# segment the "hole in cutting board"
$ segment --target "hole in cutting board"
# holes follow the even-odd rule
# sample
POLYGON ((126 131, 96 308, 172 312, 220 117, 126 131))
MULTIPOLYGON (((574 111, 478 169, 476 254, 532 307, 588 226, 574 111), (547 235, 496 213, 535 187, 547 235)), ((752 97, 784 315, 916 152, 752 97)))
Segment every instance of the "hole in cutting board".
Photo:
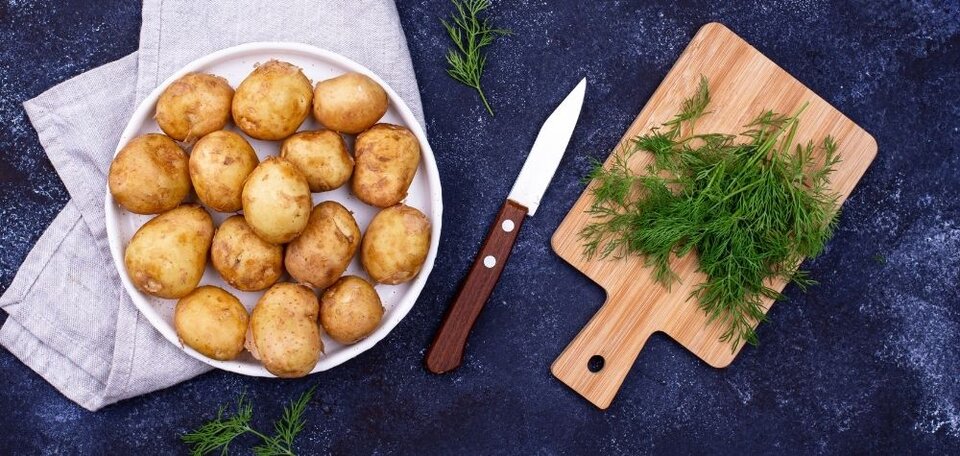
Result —
POLYGON ((594 355, 588 360, 587 367, 590 372, 596 373, 603 369, 605 363, 605 359, 599 355, 594 355))

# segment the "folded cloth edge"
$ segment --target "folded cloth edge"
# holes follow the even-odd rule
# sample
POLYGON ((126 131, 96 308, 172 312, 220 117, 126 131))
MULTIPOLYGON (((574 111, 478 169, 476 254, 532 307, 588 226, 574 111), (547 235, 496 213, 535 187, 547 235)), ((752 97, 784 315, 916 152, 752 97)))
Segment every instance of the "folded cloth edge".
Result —
MULTIPOLYGON (((54 346, 69 346, 74 342, 64 343, 53 340, 44 342, 18 321, 16 309, 8 309, 23 304, 23 300, 39 276, 39 272, 28 275, 34 279, 30 282, 20 278, 28 276, 19 272, 13 282, 0 299, 0 306, 9 312, 8 318, 0 329, 0 343, 32 370, 45 379, 65 396, 89 410, 99 409, 95 391, 103 389, 105 385, 66 355, 57 350, 54 346), (76 367, 72 372, 58 367, 68 364, 76 367), (78 381, 84 384, 77 388, 78 381), (76 375, 81 372, 86 375, 76 375)), ((28 254, 23 265, 39 265, 38 270, 42 270, 55 254, 58 248, 65 238, 66 225, 72 227, 82 222, 79 212, 71 201, 64 207, 28 254)))
MULTIPOLYGON (((84 87, 88 79, 115 72, 115 68, 136 63, 137 51, 119 59, 97 67, 58 84, 22 104, 48 157, 52 161, 71 198, 28 254, 11 284, 0 298, 0 306, 8 311, 9 316, 0 330, 0 343, 68 398, 89 410, 93 411, 127 397, 122 394, 130 378, 136 338, 136 327, 140 322, 140 313, 131 302, 117 301, 116 331, 111 354, 112 360, 108 376, 104 381, 95 377, 76 360, 56 348, 77 345, 74 341, 59 339, 44 340, 36 336, 25 323, 18 320, 16 306, 24 305, 24 300, 65 239, 67 233, 80 222, 92 233, 99 231, 84 216, 85 210, 76 204, 91 195, 83 194, 82 183, 75 180, 83 177, 70 174, 69 164, 60 163, 69 151, 63 141, 64 137, 56 133, 59 118, 48 100, 64 101, 76 93, 86 94, 86 90, 77 90, 77 86, 84 87), (61 368, 68 365, 76 368, 72 372, 61 368)), ((112 262, 106 240, 97 239, 96 244, 105 261, 112 262)), ((87 204, 98 204, 95 200, 87 204)))

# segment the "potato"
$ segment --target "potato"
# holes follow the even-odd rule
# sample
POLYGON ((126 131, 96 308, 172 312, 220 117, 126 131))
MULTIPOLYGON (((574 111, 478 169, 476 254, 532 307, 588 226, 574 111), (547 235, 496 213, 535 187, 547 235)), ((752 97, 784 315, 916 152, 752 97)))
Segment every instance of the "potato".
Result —
POLYGON ((387 124, 378 124, 358 136, 355 145, 355 157, 356 163, 352 184, 353 193, 363 202, 378 207, 388 207, 398 203, 404 198, 416 172, 420 159, 420 147, 417 138, 405 127, 387 124))
POLYGON ((224 221, 213 236, 210 255, 213 266, 225 281, 235 288, 242 291, 257 291, 265 289, 277 282, 283 272, 283 247, 266 242, 256 235, 241 215, 235 215, 224 221))
POLYGON ((232 102, 232 113, 235 124, 246 134, 254 138, 264 140, 277 140, 285 138, 293 134, 309 114, 313 95, 311 84, 299 67, 281 61, 271 60, 256 67, 253 72, 244 79, 238 87, 232 102))
POLYGON ((388 97, 386 92, 376 81, 365 75, 358 73, 348 73, 343 75, 317 83, 314 93, 313 104, 313 113, 316 120, 329 129, 350 134, 356 134, 368 129, 381 119, 388 109, 388 97))
POLYGON ((384 311, 381 301, 373 286, 364 279, 354 276, 346 276, 341 278, 323 293, 321 300, 320 315, 321 324, 328 335, 338 342, 345 344, 353 344, 370 335, 380 324, 384 311))
POLYGON ((363 267, 375 282, 387 284, 397 284, 408 281, 418 274, 427 256, 431 235, 431 224, 425 215, 417 209, 400 204, 380 211, 370 223, 363 238, 360 257, 363 267))
POLYGON ((265 292, 256 305, 250 317, 250 337, 247 347, 263 364, 268 371, 279 377, 288 378, 301 377, 311 372, 315 366, 323 349, 318 321, 319 303, 315 294, 309 289, 303 286, 290 283, 278 283, 265 292))
POLYGON ((309 187, 306 179, 296 166, 284 158, 269 157, 256 167, 246 180, 242 192, 242 205, 246 222, 260 238, 270 243, 279 244, 289 242, 298 236, 306 226, 310 215, 312 201, 309 187))
POLYGON ((234 91, 225 79, 216 75, 201 73, 188 73, 170 84, 161 94, 157 102, 155 118, 162 131, 176 140, 191 142, 211 132, 222 129, 229 119, 234 91))
POLYGON ((318 289, 326 288, 340 277, 348 266, 360 243, 361 233, 358 226, 351 213, 339 203, 332 201, 318 203, 311 213, 308 224, 302 234, 288 245, 285 256, 285 266, 290 275, 302 284, 318 289))
POLYGON ((127 273, 135 286, 144 293, 163 298, 181 298, 196 288, 203 274, 214 229, 211 217, 204 209, 197 205, 184 205, 155 217, 139 228, 125 249, 124 261, 127 273))
POLYGON ((246 177, 259 165, 259 160, 253 148, 241 135, 225 130, 221 130, 204 135, 194 146, 189 157, 189 168, 191 180, 198 197, 203 204, 219 212, 236 212, 242 208, 241 194, 246 177))
POLYGON ((213 286, 201 286, 179 300, 176 306, 174 317, 175 328, 181 342, 208 357, 218 360, 232 360, 243 351, 248 324, 248 312, 237 298, 221 288, 213 286))
POLYGON ((348 181, 352 174, 354 165, 353 158, 349 155, 345 141, 340 134, 330 130, 321 130, 296 133, 284 141, 280 150, 280 156, 293 162, 306 177, 312 192, 321 192, 336 189, 348 181))
POLYGON ((191 187, 187 155, 175 142, 165 135, 153 133, 136 137, 123 147, 111 163, 108 175, 108 183, 110 191, 117 203, 131 212, 139 214, 157 214, 177 207, 189 194, 191 187))

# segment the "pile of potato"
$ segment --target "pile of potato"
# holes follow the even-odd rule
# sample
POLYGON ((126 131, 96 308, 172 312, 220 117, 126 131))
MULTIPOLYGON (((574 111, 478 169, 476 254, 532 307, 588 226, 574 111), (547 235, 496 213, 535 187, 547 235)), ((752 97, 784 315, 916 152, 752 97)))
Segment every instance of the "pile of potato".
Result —
POLYGON ((107 182, 117 204, 136 214, 159 214, 139 228, 126 247, 124 261, 130 280, 142 292, 162 298, 176 299, 175 328, 182 343, 215 360, 235 359, 245 348, 278 377, 301 377, 312 371, 323 351, 321 330, 338 343, 353 344, 370 335, 379 325, 385 311, 375 287, 367 279, 343 274, 358 250, 362 266, 374 283, 397 284, 414 279, 426 259, 431 233, 431 223, 421 211, 402 204, 420 162, 419 140, 406 127, 378 123, 388 108, 388 95, 375 80, 355 72, 312 84, 299 67, 285 62, 272 60, 257 66, 234 91, 225 79, 211 74, 190 73, 171 83, 158 98, 155 119, 164 134, 152 133, 134 138, 121 149, 111 165, 107 182), (335 200, 312 205, 312 193, 334 190, 348 183, 358 200, 381 209, 362 233, 352 213, 335 200), (250 315, 237 297, 220 287, 200 284, 208 259, 226 283, 241 291, 264 291, 250 315), (249 138, 281 141, 280 154, 262 160, 243 135, 224 129, 231 120, 249 138), (311 113, 326 130, 296 132, 311 113), (234 214, 216 228, 208 210, 234 214), (343 134, 357 135, 352 156, 343 134), (193 189, 200 204, 186 203, 193 189))

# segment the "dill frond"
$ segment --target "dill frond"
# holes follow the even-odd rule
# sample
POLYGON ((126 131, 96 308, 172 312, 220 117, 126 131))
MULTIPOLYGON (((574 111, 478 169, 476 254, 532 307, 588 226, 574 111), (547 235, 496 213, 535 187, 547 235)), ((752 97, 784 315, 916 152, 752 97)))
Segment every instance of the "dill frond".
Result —
POLYGON ((181 440, 191 447, 190 451, 193 456, 203 456, 214 452, 219 449, 221 455, 227 456, 230 444, 237 438, 249 433, 260 439, 261 443, 252 450, 256 456, 295 456, 293 445, 295 439, 304 428, 305 424, 304 415, 307 406, 312 398, 315 387, 303 393, 296 401, 286 406, 282 417, 274 423, 274 435, 268 436, 258 431, 251 426, 253 407, 243 394, 238 398, 235 415, 224 418, 225 406, 219 407, 216 418, 205 423, 198 428, 182 436, 181 440))
POLYGON ((710 97, 707 80, 702 77, 696 93, 682 103, 679 113, 661 126, 633 139, 631 151, 618 150, 609 168, 599 164, 589 173, 594 201, 588 212, 596 219, 580 233, 586 256, 642 255, 658 281, 668 286, 677 279, 669 261, 695 250, 699 257, 698 269, 708 277, 691 292, 710 320, 726 325, 721 338, 735 350, 742 343, 757 343, 754 326, 766 319, 762 298, 783 299, 783 295, 766 285, 775 278, 794 282, 803 289, 815 283, 802 271, 795 270, 803 258, 819 255, 830 238, 837 220, 839 196, 829 191, 829 178, 839 161, 835 139, 826 136, 818 146, 793 144, 805 104, 792 116, 765 110, 746 126, 740 136, 717 133, 695 134, 695 122, 707 113, 710 97), (650 153, 654 159, 641 176, 628 167, 629 154, 640 151, 650 153))
POLYGON ((451 0, 457 13, 447 20, 440 20, 455 47, 447 50, 446 59, 449 66, 447 70, 448 75, 459 82, 476 90, 488 112, 493 116, 494 113, 487 100, 481 86, 481 79, 486 62, 486 58, 483 49, 493 43, 496 38, 511 34, 510 30, 494 27, 487 18, 481 17, 482 13, 489 8, 490 4, 489 0, 451 0))

